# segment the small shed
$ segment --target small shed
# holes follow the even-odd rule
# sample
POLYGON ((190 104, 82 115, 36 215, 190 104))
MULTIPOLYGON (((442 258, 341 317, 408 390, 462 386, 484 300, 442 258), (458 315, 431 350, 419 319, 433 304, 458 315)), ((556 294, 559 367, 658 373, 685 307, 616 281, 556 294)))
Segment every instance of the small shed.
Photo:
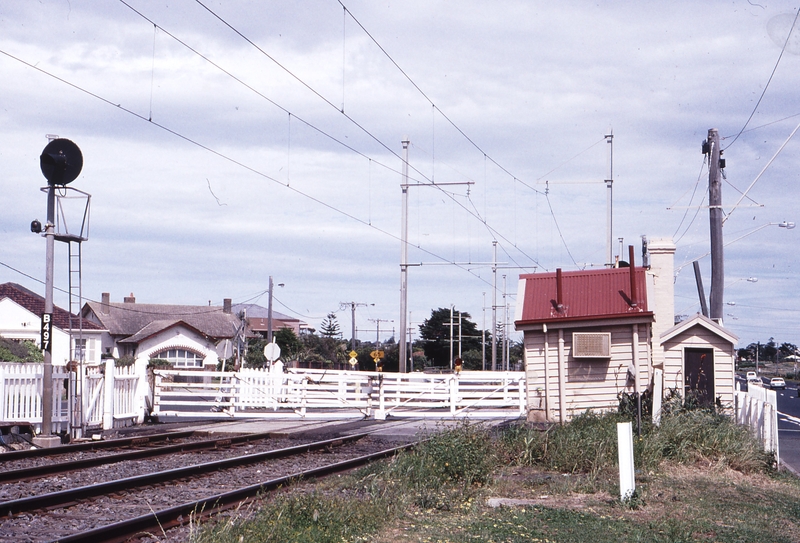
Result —
POLYGON ((515 323, 517 330, 523 331, 528 395, 528 420, 566 422, 576 415, 588 410, 608 411, 618 408, 620 392, 641 394, 650 384, 652 372, 650 345, 654 315, 649 306, 646 269, 642 268, 626 268, 577 271, 521 275, 518 292, 519 305, 515 323))
POLYGON ((671 389, 676 389, 686 398, 694 397, 703 405, 710 406, 716 404, 725 409, 731 409, 734 401, 735 379, 735 347, 739 338, 712 320, 700 314, 696 315, 679 323, 661 334, 660 339, 664 354, 664 393, 671 389))

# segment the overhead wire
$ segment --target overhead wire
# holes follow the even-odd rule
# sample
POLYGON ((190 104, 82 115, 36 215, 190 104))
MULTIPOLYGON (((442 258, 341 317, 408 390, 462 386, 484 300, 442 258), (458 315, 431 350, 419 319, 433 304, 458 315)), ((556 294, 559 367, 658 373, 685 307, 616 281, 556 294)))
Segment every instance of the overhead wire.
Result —
MULTIPOLYGON (((183 316, 200 315, 214 313, 220 311, 220 306, 208 306, 212 309, 205 309, 206 306, 193 306, 190 304, 169 304, 171 305, 193 307, 203 307, 203 310, 180 313, 169 313, 175 316, 183 316)), ((47 283, 43 280, 33 276, 0 260, 0 265, 29 279, 42 285, 47 283)), ((141 309, 141 304, 137 308, 135 304, 130 304, 126 305, 117 305, 116 308, 125 311, 142 314, 161 314, 141 309)), ((243 304, 248 303, 253 300, 256 300, 269 291, 264 290, 236 304, 243 304)), ((54 285, 53 289, 63 294, 71 295, 70 291, 54 285)), ((103 303, 101 301, 86 297, 82 297, 83 301, 95 303, 103 303)))
MULTIPOLYGON (((390 153, 402 161, 402 157, 390 147, 350 116, 338 108, 329 100, 256 44, 249 38, 199 0, 194 1, 228 28, 239 36, 295 79, 330 106, 337 110, 349 121, 390 153)), ((118 0, 123 4, 145 20, 155 25, 179 43, 233 79, 291 116, 291 112, 267 97, 216 63, 169 32, 123 0, 118 0)), ((396 173, 400 172, 375 160, 338 139, 328 134, 311 123, 293 115, 306 125, 362 157, 375 162, 396 173)), ((410 163, 408 166, 426 181, 428 185, 442 189, 410 163)), ((463 204, 456 202, 462 208, 478 220, 488 225, 485 219, 478 214, 468 210, 463 204)), ((497 230, 490 227, 494 234, 507 240, 508 239, 497 230)), ((533 259, 518 247, 517 248, 524 256, 533 259)))
POLYGON ((729 149, 738 139, 752 119, 765 95, 775 74, 791 37, 794 28, 800 15, 800 9, 798 9, 780 52, 774 67, 764 87, 760 96, 748 118, 741 129, 736 135, 731 143, 727 145, 723 151, 729 149))
MULTIPOLYGON (((401 241, 400 237, 340 208, 328 203, 321 199, 297 188, 284 183, 277 179, 257 169, 227 155, 213 148, 156 121, 150 119, 120 104, 115 103, 110 100, 15 56, 4 50, 0 50, 0 54, 4 55, 85 94, 101 101, 154 126, 184 141, 267 180, 271 181, 332 211, 399 241, 401 241)), ((417 247, 417 249, 441 261, 452 264, 463 269, 476 277, 481 278, 461 265, 422 247, 417 247)))
MULTIPOLYGON (((675 238, 680 230, 690 210, 698 187, 702 178, 706 163, 706 155, 703 155, 703 159, 698 177, 695 184, 688 204, 681 221, 672 237, 675 238)), ((688 231, 696 219, 700 209, 700 206, 698 206, 692 219, 683 234, 675 240, 676 245, 688 231)))

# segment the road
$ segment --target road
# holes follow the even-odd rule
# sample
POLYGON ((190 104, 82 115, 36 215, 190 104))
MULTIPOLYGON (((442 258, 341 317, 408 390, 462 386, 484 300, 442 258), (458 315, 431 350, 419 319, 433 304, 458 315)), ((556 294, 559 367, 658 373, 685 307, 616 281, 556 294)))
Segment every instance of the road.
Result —
MULTIPOLYGON (((787 382, 787 388, 783 390, 776 390, 778 413, 778 432, 781 462, 790 468, 796 473, 800 474, 800 397, 798 397, 798 388, 795 383, 787 382)), ((736 377, 742 389, 746 390, 747 385, 743 377, 737 375, 736 377)), ((762 378, 764 385, 768 386, 769 378, 762 378)))

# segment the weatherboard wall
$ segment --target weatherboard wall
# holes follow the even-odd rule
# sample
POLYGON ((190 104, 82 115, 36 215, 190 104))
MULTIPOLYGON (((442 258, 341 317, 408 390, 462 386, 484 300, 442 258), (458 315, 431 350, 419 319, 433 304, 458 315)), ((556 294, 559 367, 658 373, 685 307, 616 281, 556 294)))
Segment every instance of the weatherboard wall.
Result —
POLYGON ((664 351, 664 391, 665 395, 671 388, 684 395, 684 354, 686 348, 712 348, 714 355, 714 397, 719 400, 724 408, 729 409, 733 407, 735 384, 735 370, 734 359, 735 342, 719 327, 714 323, 701 322, 700 317, 696 317, 675 333, 667 335, 667 339, 662 343, 664 351))
POLYGON ((651 356, 649 345, 650 324, 645 322, 611 324, 604 326, 555 328, 551 326, 546 329, 527 330, 524 336, 529 420, 540 421, 565 422, 586 410, 599 411, 617 410, 620 392, 632 393, 637 391, 635 380, 628 378, 628 369, 637 366, 634 372, 638 377, 638 392, 644 391, 649 385, 652 373, 651 356), (611 336, 610 358, 585 359, 572 357, 572 335, 573 331, 586 332, 609 332, 611 336))

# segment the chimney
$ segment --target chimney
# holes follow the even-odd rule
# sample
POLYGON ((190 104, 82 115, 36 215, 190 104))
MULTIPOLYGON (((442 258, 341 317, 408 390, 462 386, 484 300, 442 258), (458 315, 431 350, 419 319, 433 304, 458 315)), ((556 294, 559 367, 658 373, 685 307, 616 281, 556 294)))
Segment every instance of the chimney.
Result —
POLYGON ((557 295, 556 299, 557 305, 557 310, 559 313, 563 311, 563 305, 562 288, 563 290, 562 281, 562 272, 561 268, 556 268, 556 279, 557 295))
MULTIPOLYGON (((648 240, 648 251, 650 258, 649 282, 652 286, 652 296, 648 301, 648 307, 653 311, 655 318, 653 326, 653 346, 654 364, 663 363, 663 353, 660 342, 660 336, 674 325, 675 313, 674 288, 674 255, 676 251, 676 246, 670 238, 648 240)), ((651 294, 650 288, 647 295, 651 294)))
POLYGON ((123 302, 132 304, 135 303, 135 298, 133 293, 131 293, 130 296, 124 297, 123 302))
POLYGON ((106 292, 101 294, 101 312, 106 315, 109 314, 110 298, 110 293, 106 292))
POLYGON ((630 304, 632 308, 636 308, 638 304, 637 292, 636 287, 635 269, 634 260, 634 249, 633 245, 629 245, 629 261, 630 265, 629 269, 630 279, 630 304))
POLYGON ((230 314, 232 311, 232 299, 226 297, 223 301, 223 313, 230 314))

